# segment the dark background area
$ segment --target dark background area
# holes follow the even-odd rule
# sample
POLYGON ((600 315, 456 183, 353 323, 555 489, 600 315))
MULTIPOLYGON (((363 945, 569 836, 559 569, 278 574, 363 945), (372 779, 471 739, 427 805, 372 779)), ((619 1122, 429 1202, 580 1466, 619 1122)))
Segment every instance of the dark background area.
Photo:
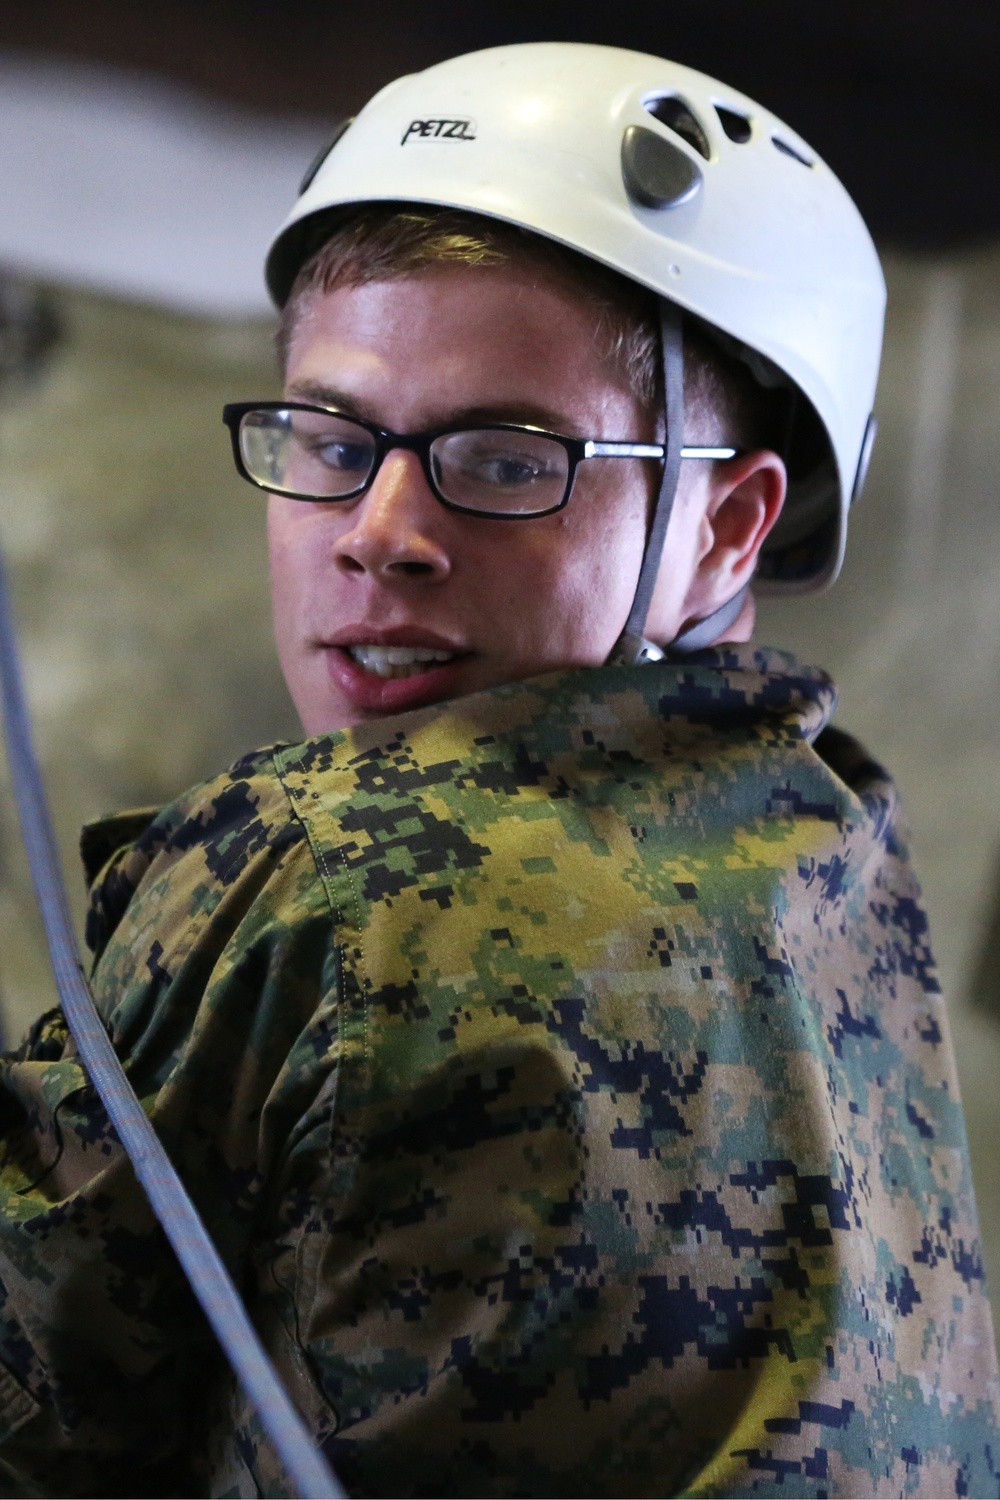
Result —
POLYGON ((342 4, 335 0, 159 0, 150 6, 130 0, 47 0, 36 6, 0 0, 0 46, 151 71, 218 98, 277 112, 306 113, 331 122, 354 111, 375 89, 397 75, 474 48, 518 41, 566 39, 597 42, 657 53, 718 76, 786 118, 841 175, 881 244, 936 251, 1000 233, 1000 90, 1000 4, 995 0, 768 0, 562 0, 530 7, 450 0, 342 4))

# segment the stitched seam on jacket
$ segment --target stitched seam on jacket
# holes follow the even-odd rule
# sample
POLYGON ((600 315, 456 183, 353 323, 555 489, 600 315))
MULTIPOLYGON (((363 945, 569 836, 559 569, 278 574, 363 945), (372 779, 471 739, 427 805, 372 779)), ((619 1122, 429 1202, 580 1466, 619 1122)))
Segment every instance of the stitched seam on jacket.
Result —
MULTIPOLYGON (((273 763, 293 815, 303 826, 320 876, 335 928, 347 919, 335 890, 336 878, 329 859, 326 845, 335 841, 325 840, 313 821, 314 817, 326 819, 332 830, 336 834, 336 818, 314 793, 311 801, 300 807, 284 779, 284 770, 295 770, 307 775, 297 752, 300 747, 287 747, 273 753, 273 763)), ((369 1009, 364 974, 365 957, 362 939, 361 904, 346 854, 338 840, 336 847, 341 857, 353 909, 353 925, 357 934, 358 980, 362 1003, 362 1045, 360 1094, 368 1091, 370 1062, 368 1028, 369 1009)), ((344 1027, 344 989, 343 985, 344 953, 341 944, 341 958, 338 967, 337 1025, 340 1054, 338 1073, 342 1072, 346 1062, 344 1027)), ((338 1103, 342 1092, 339 1082, 337 1089, 338 1103)), ((338 771, 346 772, 347 767, 334 767, 338 771)))
MULTIPOLYGON (((285 748, 274 752, 272 763, 288 802, 291 814, 303 826, 330 911, 335 937, 341 937, 338 929, 346 919, 335 891, 335 879, 320 833, 315 827, 309 810, 315 811, 318 802, 320 813, 332 822, 332 817, 315 795, 300 808, 284 778, 286 768, 307 775, 293 749, 285 748)), ((309 1233, 299 1237, 295 1250, 295 1277, 301 1288, 297 1297, 286 1287, 295 1305, 295 1333, 289 1344, 299 1353, 306 1369, 312 1371, 318 1400, 330 1417, 332 1431, 338 1431, 342 1419, 340 1409, 330 1401, 316 1375, 308 1346, 303 1341, 300 1331, 301 1313, 315 1306, 321 1266, 309 1233)), ((338 1064, 329 1128, 329 1160, 332 1169, 333 1144, 341 1098, 341 1076, 345 1061, 344 1034, 344 1013, 345 1007, 343 943, 334 943, 337 951, 336 972, 336 1013, 338 1064)), ((360 910, 349 868, 347 874, 351 899, 355 907, 354 920, 360 936, 360 910)), ((366 1051, 363 1055, 363 1071, 368 1068, 366 1051)))

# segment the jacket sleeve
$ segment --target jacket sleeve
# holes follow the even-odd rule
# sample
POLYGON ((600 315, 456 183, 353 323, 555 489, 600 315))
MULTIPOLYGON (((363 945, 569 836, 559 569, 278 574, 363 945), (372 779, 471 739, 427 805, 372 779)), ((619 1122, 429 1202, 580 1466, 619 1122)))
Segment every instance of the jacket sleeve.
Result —
MULTIPOLYGON (((0 1063, 0 1495, 181 1495, 205 1493, 205 1452, 232 1382, 211 1332, 79 1061, 60 1011, 39 1021, 20 1049, 0 1063)), ((246 1282, 264 1208, 269 1162, 283 1151, 284 1116, 273 1093, 332 973, 330 910, 280 786, 232 775, 158 816, 139 837, 112 852, 91 892, 88 940, 96 955, 92 984, 96 1002, 132 1083, 238 1286, 246 1282)), ((108 845, 91 839, 89 854, 107 859, 108 845)))
MULTIPOLYGON (((178 1398, 180 1369, 196 1357, 213 1358, 188 1289, 76 1056, 64 1017, 57 1008, 37 1020, 18 1049, 0 1058, 0 1495, 76 1495, 137 1493, 146 1479, 154 1492, 190 1492, 186 1477, 172 1458, 183 1419, 178 1398)), ((92 892, 88 936, 99 930, 98 951, 114 926, 110 907, 125 908, 133 886, 120 873, 133 841, 152 823, 155 808, 106 819, 85 829, 80 846, 92 892)))
POLYGON ((0 1175, 0 1494, 72 1495, 192 1492, 174 1456, 184 1449, 180 1436, 193 1418, 192 1400, 215 1354, 198 1309, 100 1105, 75 1058, 62 1013, 55 1010, 37 1022, 20 1048, 0 1062, 0 1126, 3 1135, 0 1175))

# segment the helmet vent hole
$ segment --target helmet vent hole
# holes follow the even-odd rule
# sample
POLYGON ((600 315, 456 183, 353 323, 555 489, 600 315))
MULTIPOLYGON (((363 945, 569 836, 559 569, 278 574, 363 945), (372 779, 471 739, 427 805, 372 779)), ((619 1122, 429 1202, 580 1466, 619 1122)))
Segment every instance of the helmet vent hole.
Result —
POLYGON ((329 154, 353 121, 353 116, 342 120, 335 126, 333 132, 325 141, 309 165, 300 183, 298 191, 300 196, 304 194, 313 181, 329 154))
POLYGON ((745 115, 724 106, 716 105, 715 109, 726 136, 732 141, 739 144, 743 144, 749 141, 752 131, 751 122, 745 115))
POLYGON ((709 140, 700 122, 686 103, 676 96, 657 96, 644 101, 644 107, 655 119, 678 135, 707 160, 710 156, 709 140))
POLYGON ((773 144, 779 151, 809 168, 814 167, 814 162, 785 140, 774 134, 771 139, 773 144))

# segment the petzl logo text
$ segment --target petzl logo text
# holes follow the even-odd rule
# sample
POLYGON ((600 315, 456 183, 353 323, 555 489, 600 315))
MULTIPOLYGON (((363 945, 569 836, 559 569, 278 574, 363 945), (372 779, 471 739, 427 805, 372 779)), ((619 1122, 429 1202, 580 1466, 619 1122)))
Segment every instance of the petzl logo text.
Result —
POLYGON ((472 118, 434 118, 416 119, 410 122, 402 137, 401 144, 434 140, 448 140, 471 141, 476 139, 476 123, 472 118))

